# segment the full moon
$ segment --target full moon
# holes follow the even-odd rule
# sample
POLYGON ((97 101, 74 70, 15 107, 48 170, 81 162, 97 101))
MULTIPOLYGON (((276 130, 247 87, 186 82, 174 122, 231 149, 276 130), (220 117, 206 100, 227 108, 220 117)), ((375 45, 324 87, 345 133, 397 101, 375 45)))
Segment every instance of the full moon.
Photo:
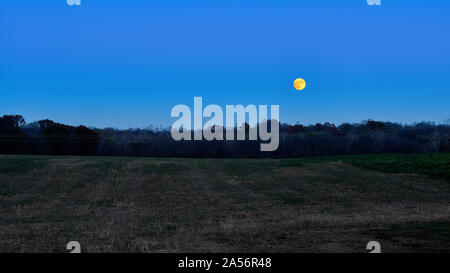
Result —
POLYGON ((299 78, 294 81, 294 85, 295 89, 299 90, 303 90, 306 86, 306 83, 304 79, 300 78, 299 78))

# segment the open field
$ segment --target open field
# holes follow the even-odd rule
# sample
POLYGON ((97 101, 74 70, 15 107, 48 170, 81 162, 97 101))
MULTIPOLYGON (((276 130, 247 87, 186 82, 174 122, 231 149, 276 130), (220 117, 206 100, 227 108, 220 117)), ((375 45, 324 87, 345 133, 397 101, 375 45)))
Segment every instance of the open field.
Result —
POLYGON ((380 241, 383 252, 450 252, 450 154, 422 155, 343 156, 326 158, 296 159, 211 159, 92 157, 0 156, 0 252, 65 252, 66 243, 73 240, 81 242, 83 252, 365 252, 367 242, 374 240, 380 241))

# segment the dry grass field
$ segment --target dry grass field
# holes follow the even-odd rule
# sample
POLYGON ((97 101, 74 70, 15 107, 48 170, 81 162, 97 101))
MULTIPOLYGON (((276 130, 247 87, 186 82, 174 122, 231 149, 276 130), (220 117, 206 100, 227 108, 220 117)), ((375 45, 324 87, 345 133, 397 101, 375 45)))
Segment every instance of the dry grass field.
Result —
MULTIPOLYGON (((81 242, 83 252, 365 252, 366 243, 373 240, 380 241, 383 252, 450 252, 450 184, 447 178, 429 170, 412 167, 400 173, 377 166, 374 157, 340 157, 317 160, 229 159, 196 159, 14 156, 0 156, 0 252, 66 252, 66 243, 73 240, 81 242), (369 162, 375 162, 372 169, 369 162)), ((434 160, 444 172, 450 170, 448 156, 434 160)), ((378 162, 398 161, 399 157, 386 155, 384 159, 377 158, 378 162)))

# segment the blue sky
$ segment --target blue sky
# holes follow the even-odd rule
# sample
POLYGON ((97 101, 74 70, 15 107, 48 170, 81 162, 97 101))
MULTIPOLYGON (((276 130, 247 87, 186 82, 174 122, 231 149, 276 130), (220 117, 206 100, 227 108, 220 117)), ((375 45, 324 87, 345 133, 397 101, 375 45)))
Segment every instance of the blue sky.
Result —
POLYGON ((268 1, 219 1, 170 1, 82 0, 82 7, 68 6, 64 0, 32 1, 3 0, 0 6, 0 114, 22 114, 29 123, 46 117, 66 124, 121 128, 169 125, 175 120, 170 118, 170 109, 177 104, 193 105, 193 96, 202 96, 204 104, 280 104, 280 121, 292 123, 299 122, 306 124, 329 121, 339 124, 346 121, 353 122, 369 119, 412 123, 423 120, 441 122, 450 117, 450 0, 384 1, 380 7, 368 6, 365 0, 339 1, 288 0, 268 1), (296 76, 307 80, 307 88, 300 93, 291 86, 296 76))

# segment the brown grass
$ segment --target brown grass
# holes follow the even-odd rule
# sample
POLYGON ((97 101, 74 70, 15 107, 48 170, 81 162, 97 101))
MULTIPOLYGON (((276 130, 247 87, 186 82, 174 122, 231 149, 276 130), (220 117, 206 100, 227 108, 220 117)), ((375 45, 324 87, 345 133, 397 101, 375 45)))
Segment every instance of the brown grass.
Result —
POLYGON ((27 162, 26 171, 0 171, 0 252, 65 252, 66 243, 73 240, 80 241, 83 252, 366 252, 365 247, 368 241, 379 240, 384 252, 450 252, 450 236, 446 229, 450 224, 450 186, 448 182, 426 178, 420 175, 389 174, 359 169, 346 164, 322 163, 307 163, 300 167, 280 167, 277 160, 164 159, 77 157, 48 157, 0 156, 0 164, 9 164, 13 170, 15 162, 27 162))

